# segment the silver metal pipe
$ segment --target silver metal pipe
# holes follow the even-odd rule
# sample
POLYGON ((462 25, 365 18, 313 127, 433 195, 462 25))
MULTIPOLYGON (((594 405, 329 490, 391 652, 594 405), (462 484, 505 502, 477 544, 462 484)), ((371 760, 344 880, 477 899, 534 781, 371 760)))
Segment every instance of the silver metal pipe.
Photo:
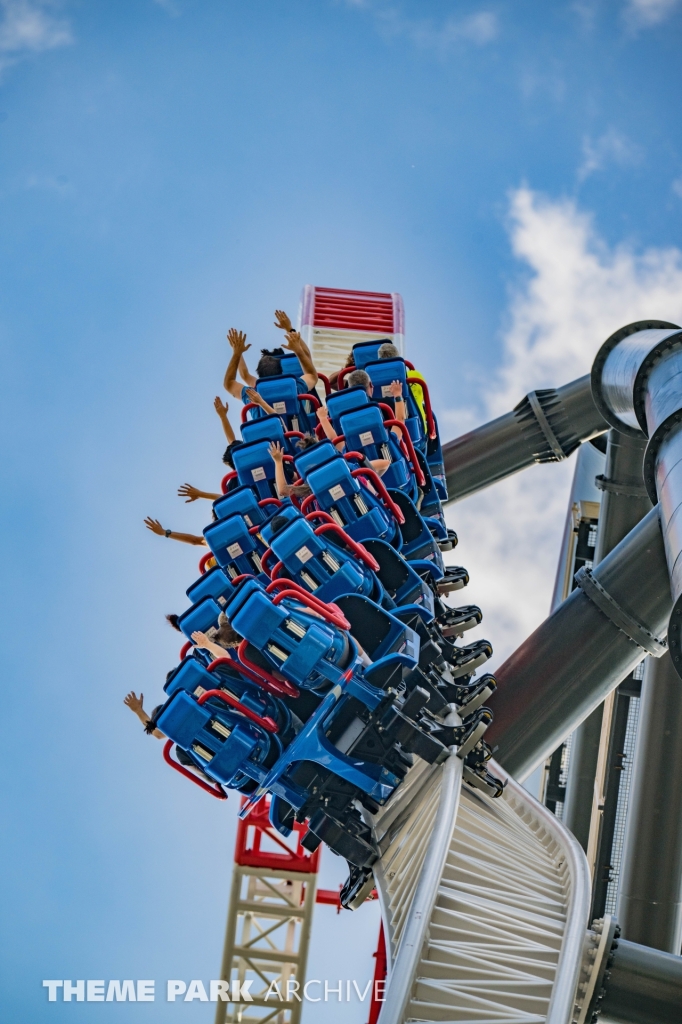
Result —
POLYGON ((604 432, 609 427, 593 401, 589 375, 558 388, 531 392, 510 412, 444 445, 443 452, 449 502, 459 500, 536 463, 559 461, 567 457, 583 442, 604 432))
POLYGON ((625 939, 672 953, 679 953, 682 945, 682 742, 682 685, 668 654, 659 659, 649 659, 643 679, 638 739, 633 768, 630 800, 623 851, 621 880, 617 915, 625 939))
MULTIPOLYGON (((598 565, 624 538, 651 509, 651 503, 643 482, 642 470, 646 444, 646 438, 623 433, 612 428, 609 432, 604 472, 597 482, 603 494, 600 511, 594 565, 598 565)), ((573 737, 563 820, 579 841, 583 849, 587 851, 592 816, 594 787, 601 742, 603 707, 601 703, 577 729, 573 737)))
POLYGON ((657 509, 653 509, 558 608, 527 639, 496 672, 498 689, 490 703, 496 717, 485 738, 493 747, 496 758, 513 777, 524 780, 640 662, 644 650, 662 652, 664 648, 656 639, 666 626, 671 606, 666 564, 657 509))
POLYGON ((682 957, 669 954, 621 939, 605 982, 606 993, 602 1005, 602 1016, 617 1024, 679 1024, 682 1014, 682 957))
POLYGON ((592 370, 592 386, 595 402, 606 419, 626 433, 643 435, 649 438, 644 461, 644 478, 651 500, 660 502, 662 530, 674 604, 668 632, 673 665, 682 677, 682 330, 672 323, 647 321, 629 325, 607 339, 597 355, 592 370))

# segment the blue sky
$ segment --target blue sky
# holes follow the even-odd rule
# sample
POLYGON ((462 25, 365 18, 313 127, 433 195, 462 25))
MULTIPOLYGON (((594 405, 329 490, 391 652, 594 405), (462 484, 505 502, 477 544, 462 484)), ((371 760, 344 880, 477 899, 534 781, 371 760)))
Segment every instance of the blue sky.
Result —
MULTIPOLYGON (((682 317, 682 149, 679 56, 682 6, 674 0, 459 2, 153 0, 100 1, 0 0, 0 322, 3 456, 2 551, 4 778, 2 1017, 11 1021, 211 1019, 212 1006, 46 1004, 42 978, 211 978, 219 965, 237 801, 218 806, 172 775, 121 700, 132 687, 154 706, 179 644, 162 617, 185 606, 184 590, 196 576, 196 552, 150 536, 141 524, 149 513, 175 529, 201 530, 208 509, 183 505, 174 492, 184 480, 212 489, 221 478, 222 435, 212 407, 227 359, 226 328, 244 328, 256 348, 274 341, 272 310, 282 306, 294 314, 304 283, 401 292, 405 299, 408 351, 430 383, 445 438, 515 404, 530 387, 559 385, 587 370, 596 347, 610 331, 639 316, 682 317)), ((571 466, 537 469, 452 510, 462 542, 456 558, 473 570, 469 596, 483 606, 485 630, 501 657, 546 614, 571 466)), ((319 908, 310 971, 313 977, 369 978, 377 925, 376 908, 339 916, 319 908)), ((365 1009, 328 1004, 328 1020, 364 1024, 365 1009)), ((323 873, 327 885, 341 880, 342 868, 328 855, 323 873)))

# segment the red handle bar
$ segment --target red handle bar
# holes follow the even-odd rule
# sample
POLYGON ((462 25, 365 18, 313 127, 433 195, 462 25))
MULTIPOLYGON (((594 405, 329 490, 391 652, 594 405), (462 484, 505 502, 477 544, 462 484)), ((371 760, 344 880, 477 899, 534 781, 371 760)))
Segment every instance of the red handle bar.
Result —
POLYGON ((171 758, 171 751, 174 745, 173 740, 167 740, 163 750, 163 756, 166 763, 207 792, 219 799, 227 799, 227 795, 218 783, 213 786, 201 780, 192 772, 187 769, 171 758))
POLYGON ((407 427, 404 422, 394 419, 394 420, 385 420, 384 425, 387 429, 397 426, 403 435, 402 442, 405 446, 410 463, 411 462, 414 474, 417 482, 420 487, 424 487, 426 483, 425 477, 421 466, 417 458, 412 440, 407 427))
POLYGON ((350 630, 350 624, 340 611, 336 614, 331 610, 329 605, 325 605, 304 591, 294 590, 293 588, 280 591, 273 600, 273 605, 278 605, 285 598, 291 598, 300 602, 314 611, 331 624, 343 630, 350 630))
POLYGON ((225 475, 221 481, 221 490, 223 494, 227 494, 227 488, 230 481, 238 476, 237 472, 233 470, 225 475))
POLYGON ((189 651, 193 646, 192 642, 189 639, 182 647, 180 651, 179 658, 180 661, 184 660, 189 651))
POLYGON ((391 512, 399 524, 403 524, 405 521, 402 511, 390 496, 385 486, 373 469, 369 468, 361 468, 351 471, 351 475, 354 477, 362 476, 370 480, 373 486, 377 491, 379 496, 386 506, 391 512))
POLYGON ((293 697, 299 697, 299 692, 298 688, 286 680, 278 680, 265 669, 262 668, 249 660, 245 652, 249 642, 245 639, 239 644, 238 651, 238 656, 243 665, 253 672, 267 681, 275 693, 282 695, 293 697))
POLYGON ((282 507, 282 501, 276 498, 272 497, 267 497, 258 501, 258 506, 261 508, 270 504, 274 504, 278 507, 282 507))
POLYGON ((378 571, 380 567, 376 560, 363 545, 354 540, 337 524, 334 522, 321 525, 314 531, 317 536, 331 531, 340 537, 343 542, 357 558, 364 562, 368 567, 374 571, 378 571))
POLYGON ((275 590, 284 589, 293 589, 303 594, 308 598, 317 603, 321 610, 331 610, 335 615, 342 616, 343 614, 338 606, 332 602, 327 603, 323 602, 308 591, 295 581, 285 578, 281 578, 272 581, 266 588, 266 593, 270 593, 275 590))
POLYGON ((247 412, 252 408, 261 408, 260 404, 251 402, 243 406, 241 414, 241 420, 242 424, 246 423, 248 420, 247 412))
POLYGON ((311 494, 305 498, 301 504, 301 512, 305 515, 309 514, 308 510, 316 500, 315 494, 311 494))
POLYGON ((308 513, 305 517, 307 521, 314 521, 314 519, 319 518, 325 523, 333 523, 335 522, 332 516, 328 513, 324 511, 320 510, 315 510, 315 511, 308 513))
POLYGON ((209 561, 215 557, 212 551, 209 550, 201 559, 198 568, 201 575, 205 574, 206 570, 206 566, 209 561))
POLYGON ((354 366, 343 367, 339 372, 337 378, 337 389, 340 391, 345 385, 345 377, 356 369, 358 368, 354 366))
POLYGON ((210 697, 216 697, 220 699, 230 706, 237 710, 245 717, 270 733, 274 733, 278 732, 278 727, 275 721, 268 716, 262 717, 257 714, 246 707, 234 696, 219 689, 213 689, 204 692, 198 699, 198 704, 203 705, 210 697))
POLYGON ((323 382, 325 389, 325 395, 328 396, 331 392, 331 386, 329 378, 324 374, 323 374, 318 371, 318 378, 323 382))
POLYGON ((248 667, 241 662, 229 657, 215 659, 209 666, 207 670, 212 671, 222 665, 226 665, 243 675, 248 679, 258 685, 268 693, 278 696, 283 694, 283 684, 274 678, 274 683, 270 682, 264 677, 268 675, 267 671, 256 666, 253 668, 248 667))
POLYGON ((311 400, 314 404, 314 410, 318 410, 321 406, 321 402, 317 396, 309 393, 304 393, 296 395, 298 400, 300 402, 306 400, 311 400))
POLYGON ((436 428, 431 405, 429 391, 425 381, 419 377, 407 375, 407 384, 416 384, 420 386, 424 397, 427 425, 430 439, 435 439, 437 435, 436 428))
POLYGON ((276 557, 273 552, 271 547, 267 547, 264 553, 260 556, 261 564, 263 570, 267 575, 271 575, 271 570, 269 570, 266 564, 270 557, 271 556, 276 557))

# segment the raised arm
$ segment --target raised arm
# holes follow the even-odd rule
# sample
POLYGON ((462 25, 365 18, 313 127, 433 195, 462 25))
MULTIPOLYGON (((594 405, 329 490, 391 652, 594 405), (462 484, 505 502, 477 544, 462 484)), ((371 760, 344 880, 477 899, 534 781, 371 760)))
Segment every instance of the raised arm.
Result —
POLYGON ((299 359, 303 371, 302 378, 311 392, 314 389, 318 380, 318 375, 313 363, 308 347, 298 333, 292 330, 285 335, 287 340, 284 346, 295 354, 299 359))
POLYGON ((265 401, 255 388, 250 387, 245 391, 250 401, 260 406, 267 414, 272 415, 276 414, 274 409, 270 404, 265 401))
POLYGON ((241 357, 239 365, 239 374, 241 375, 242 379, 248 387, 255 387, 258 379, 252 374, 250 372, 243 356, 241 357))
MULTIPOLYGON (((317 418, 322 427, 326 437, 332 442, 336 436, 334 429, 329 417, 329 413, 326 406, 320 406, 316 411, 317 418)), ((345 446, 342 441, 335 445, 337 450, 342 451, 345 446)))
POLYGON ((219 658, 223 658, 227 656, 227 650, 211 641, 206 634, 200 631, 197 631, 191 634, 192 642, 198 647, 209 651, 215 659, 219 658))
POLYGON ((401 422, 405 422, 407 418, 407 412, 405 400, 403 396, 401 383, 397 380, 390 383, 390 394, 395 403, 395 418, 401 422))
POLYGON ((290 486, 287 482, 284 471, 283 462, 283 450, 279 442, 271 442, 269 449, 269 453, 272 458, 275 465, 275 482, 278 495, 281 498, 288 497, 290 492, 290 486))
POLYGON ((206 542, 203 536, 191 535, 193 534, 180 533, 163 528, 159 521, 147 516, 144 522, 146 527, 157 535, 194 545, 201 546, 206 546, 206 542))
POLYGON ((237 374, 244 352, 248 350, 251 346, 246 344, 246 334, 235 329, 231 328, 228 332, 227 337, 229 343, 232 348, 232 355, 225 374, 224 381, 224 387, 233 397, 241 398, 242 387, 236 380, 237 374))
MULTIPOLYGON (((144 711, 143 702, 143 694, 141 693, 139 699, 132 690, 124 699, 124 704, 129 707, 145 727, 151 720, 150 716, 144 711)), ((165 735, 157 728, 150 732, 155 738, 164 739, 165 735)))
POLYGON ((215 397, 214 403, 214 407, 221 421, 225 436, 229 444, 232 444, 235 440, 235 435, 227 414, 228 412, 228 406, 227 402, 223 403, 218 395, 215 397))
POLYGON ((186 482, 178 488, 178 496, 185 498, 185 503, 189 503, 199 499, 205 499, 214 501, 223 496, 222 494, 202 491, 186 482))

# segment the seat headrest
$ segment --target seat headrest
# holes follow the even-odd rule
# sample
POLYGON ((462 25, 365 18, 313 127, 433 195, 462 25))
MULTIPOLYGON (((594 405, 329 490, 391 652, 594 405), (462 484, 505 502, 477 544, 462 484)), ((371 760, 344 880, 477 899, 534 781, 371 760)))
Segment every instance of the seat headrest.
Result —
POLYGON ((283 446, 285 442, 284 429, 281 419, 278 415, 268 415, 252 420, 248 421, 241 426, 241 432, 242 438, 246 443, 262 440, 279 441, 283 446))
POLYGON ((375 361, 379 358, 378 353, 379 349, 383 344, 388 343, 395 344, 394 340, 389 337, 384 337, 376 340, 358 343, 353 346, 353 351, 355 366, 358 369, 366 369, 367 363, 375 361))

